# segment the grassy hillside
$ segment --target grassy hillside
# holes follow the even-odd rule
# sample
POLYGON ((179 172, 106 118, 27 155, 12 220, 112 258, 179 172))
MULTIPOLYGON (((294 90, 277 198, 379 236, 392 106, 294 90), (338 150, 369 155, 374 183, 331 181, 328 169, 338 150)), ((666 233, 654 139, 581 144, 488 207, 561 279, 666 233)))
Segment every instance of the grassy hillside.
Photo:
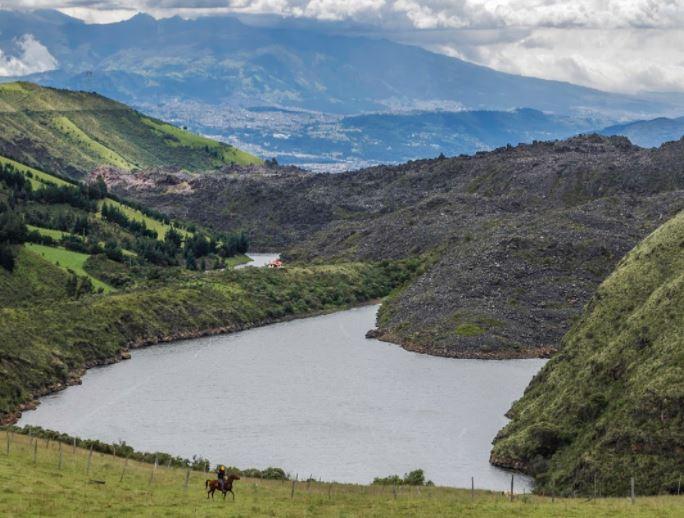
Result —
POLYGON ((126 106, 93 93, 77 92, 42 87, 29 83, 8 83, 0 85, 0 154, 30 166, 79 179, 99 165, 111 165, 126 170, 155 166, 172 166, 190 169, 215 168, 229 163, 244 164, 259 163, 257 158, 231 146, 208 139, 145 116, 126 106))
POLYGON ((600 287, 588 306, 583 317, 564 338, 562 348, 532 381, 521 399, 514 404, 509 413, 512 420, 496 437, 491 460, 496 464, 522 469, 536 477, 538 491, 591 494, 597 485, 607 494, 625 494, 631 476, 635 477, 639 493, 677 493, 684 471, 684 211, 655 231, 628 254, 600 287))
MULTIPOLYGON (((88 471, 88 450, 62 444, 60 462, 60 443, 41 439, 31 439, 25 435, 11 434, 7 454, 8 432, 0 432, 0 482, 4 490, 0 493, 0 512, 5 516, 72 516, 76 515, 139 516, 214 516, 228 513, 232 516, 317 516, 328 517, 353 516, 358 517, 413 516, 526 516, 543 517, 554 516, 595 517, 627 515, 637 517, 648 516, 675 517, 681 510, 681 496, 637 498, 633 505, 626 499, 598 499, 590 501, 519 495, 511 502, 507 495, 486 491, 477 491, 473 494, 468 490, 437 487, 398 487, 396 498, 391 487, 358 485, 321 482, 297 482, 292 496, 292 483, 286 481, 243 478, 234 484, 235 501, 228 495, 226 502, 218 495, 213 501, 206 498, 204 482, 210 475, 185 468, 169 468, 163 465, 155 471, 152 465, 96 452, 92 456, 88 471), (36 481, 40 481, 40 491, 35 490, 36 481), (184 483, 189 472, 187 490, 184 483)), ((229 463, 229 459, 215 461, 229 463)))

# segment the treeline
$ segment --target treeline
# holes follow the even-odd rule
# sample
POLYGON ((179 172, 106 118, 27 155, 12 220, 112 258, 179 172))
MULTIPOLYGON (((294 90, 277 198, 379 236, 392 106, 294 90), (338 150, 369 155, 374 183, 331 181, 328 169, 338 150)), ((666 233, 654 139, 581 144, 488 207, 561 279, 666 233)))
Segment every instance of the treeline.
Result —
POLYGON ((102 218, 108 221, 115 223, 135 234, 157 240, 158 234, 154 229, 149 229, 144 221, 139 221, 128 217, 123 211, 112 205, 104 203, 101 212, 102 218))
POLYGON ((0 266, 6 270, 10 271, 14 270, 16 258, 13 246, 25 242, 27 235, 27 228, 20 215, 13 210, 4 202, 0 202, 0 266))
POLYGON ((97 212, 97 201, 103 199, 107 196, 107 188, 102 178, 91 184, 61 185, 46 183, 39 189, 34 189, 30 180, 33 176, 31 172, 23 173, 18 171, 10 164, 1 164, 0 169, 0 180, 11 189, 14 199, 32 200, 40 203, 53 204, 66 204, 75 208, 91 212, 97 212))
MULTIPOLYGON (((31 181, 33 173, 17 171, 11 164, 2 164, 0 168, 0 181, 9 187, 9 208, 17 213, 11 221, 23 218, 23 223, 69 233, 58 240, 38 231, 27 231, 24 224, 21 237, 0 241, 3 253, 3 263, 9 269, 14 267, 10 245, 27 241, 50 246, 60 245, 70 250, 92 255, 103 254, 117 262, 133 262, 133 254, 125 255, 124 250, 131 250, 139 260, 161 267, 182 265, 191 270, 205 270, 210 262, 206 259, 214 256, 213 266, 218 269, 224 265, 224 259, 247 252, 249 245, 247 237, 244 233, 229 235, 200 232, 192 225, 185 226, 187 232, 185 237, 178 228, 171 227, 161 241, 156 230, 148 227, 146 223, 128 215, 124 209, 106 201, 100 205, 102 220, 114 224, 129 233, 122 236, 98 224, 89 214, 97 212, 101 200, 119 200, 109 192, 102 176, 92 183, 59 185, 47 183, 34 190, 31 181), (21 217, 14 209, 21 206, 21 217), (46 205, 69 206, 47 208, 46 205)), ((146 215, 170 226, 172 220, 156 211, 126 202, 128 206, 136 208, 146 215)))
MULTIPOLYGON (((152 464, 156 462, 160 465, 165 466, 184 468, 189 468, 196 471, 209 472, 212 466, 209 460, 200 456, 195 456, 191 459, 176 456, 163 452, 144 452, 136 450, 123 441, 111 444, 96 440, 78 438, 71 435, 50 430, 37 426, 27 425, 23 427, 13 426, 6 427, 7 431, 32 437, 61 443, 87 450, 91 449, 96 452, 120 457, 140 462, 152 464)), ((289 480, 287 475, 282 468, 271 467, 261 470, 255 468, 241 469, 234 467, 228 467, 227 472, 236 473, 244 477, 277 480, 289 480)))

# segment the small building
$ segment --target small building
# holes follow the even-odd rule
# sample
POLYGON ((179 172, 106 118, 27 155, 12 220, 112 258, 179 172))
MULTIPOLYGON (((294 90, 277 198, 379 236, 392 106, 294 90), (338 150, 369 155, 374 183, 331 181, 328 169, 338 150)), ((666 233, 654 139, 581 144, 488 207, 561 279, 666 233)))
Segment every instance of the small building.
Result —
POLYGON ((282 268, 283 264, 282 260, 278 259, 274 259, 268 263, 268 267, 271 268, 275 268, 277 269, 282 268))

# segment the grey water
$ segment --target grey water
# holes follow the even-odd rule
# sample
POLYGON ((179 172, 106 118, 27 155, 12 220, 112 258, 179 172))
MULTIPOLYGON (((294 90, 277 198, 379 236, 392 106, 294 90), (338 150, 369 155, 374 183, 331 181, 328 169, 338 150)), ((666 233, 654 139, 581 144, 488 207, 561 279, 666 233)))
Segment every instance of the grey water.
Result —
MULTIPOLYGON (((495 361, 446 359, 408 352, 395 345, 365 338, 364 333, 374 326, 377 306, 369 306, 336 313, 287 322, 227 335, 176 342, 134 351, 132 360, 87 371, 82 384, 43 398, 37 410, 25 412, 19 423, 37 425, 81 437, 113 442, 122 440, 139 450, 168 452, 186 457, 201 455, 215 462, 242 468, 278 466, 302 479, 311 476, 329 481, 369 483, 374 477, 405 473, 416 468, 424 469, 428 478, 440 485, 469 487, 471 475, 477 487, 504 491, 510 487, 510 474, 487 463, 492 439, 507 420, 504 415, 545 361, 536 359, 495 361)), ((530 480, 516 474, 516 491, 530 490, 530 480)))
POLYGON ((279 258, 279 253, 248 253, 247 256, 252 260, 248 263, 246 263, 236 266, 237 269, 247 267, 261 267, 266 266, 272 261, 279 258))

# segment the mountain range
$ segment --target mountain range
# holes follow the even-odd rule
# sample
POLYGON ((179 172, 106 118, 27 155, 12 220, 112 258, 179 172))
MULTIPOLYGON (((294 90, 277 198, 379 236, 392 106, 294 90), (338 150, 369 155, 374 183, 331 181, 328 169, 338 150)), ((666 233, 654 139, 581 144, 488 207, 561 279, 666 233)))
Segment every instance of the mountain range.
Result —
POLYGON ((383 162, 398 162, 429 156, 471 153, 504 145, 565 137, 631 120, 684 114, 684 96, 628 95, 604 92, 563 82, 512 75, 413 46, 334 30, 334 25, 318 23, 261 25, 245 23, 231 16, 212 16, 188 20, 177 17, 158 20, 144 13, 118 23, 88 24, 53 10, 30 11, 0 11, 0 48, 14 65, 6 69, 7 79, 21 78, 49 86, 96 92, 136 107, 152 115, 219 138, 264 157, 276 157, 281 162, 341 169, 383 162))

